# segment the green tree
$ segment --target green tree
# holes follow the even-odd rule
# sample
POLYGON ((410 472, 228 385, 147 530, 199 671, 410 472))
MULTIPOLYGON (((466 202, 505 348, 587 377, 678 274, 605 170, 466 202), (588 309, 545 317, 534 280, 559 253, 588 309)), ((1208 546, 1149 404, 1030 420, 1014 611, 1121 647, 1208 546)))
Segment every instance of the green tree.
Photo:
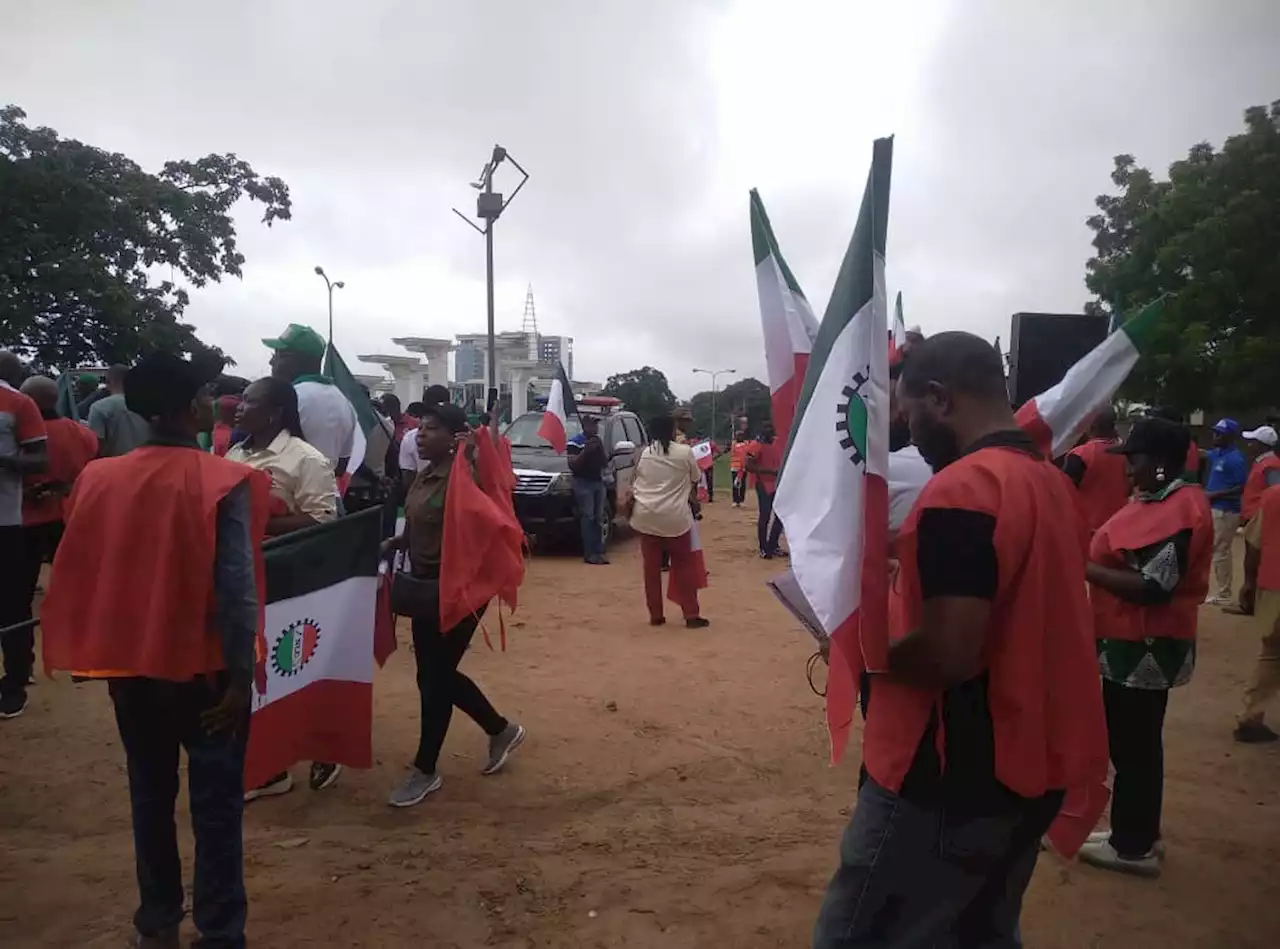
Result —
POLYGON ((29 128, 20 107, 0 108, 0 346, 17 350, 44 367, 65 367, 87 362, 130 362, 149 350, 222 355, 203 345, 181 317, 190 297, 175 281, 179 275, 196 288, 227 275, 241 277, 244 256, 238 252, 231 208, 242 197, 264 204, 263 223, 291 218, 288 186, 278 177, 261 177, 235 154, 209 155, 194 161, 169 161, 157 175, 145 172, 129 158, 60 136, 52 128, 29 128))
POLYGON ((678 404, 664 374, 655 368, 645 366, 625 373, 610 376, 603 390, 604 394, 622 400, 626 409, 635 412, 645 422, 658 415, 671 412, 678 404))
POLYGON ((727 443, 734 426, 734 420, 745 416, 748 420, 748 431, 757 432, 762 422, 771 417, 770 393, 767 385, 751 376, 734 382, 716 393, 715 404, 716 419, 713 430, 711 417, 712 399, 710 390, 696 393, 689 402, 693 413, 695 431, 700 434, 711 435, 722 444, 727 443))
POLYGON ((1120 193, 1096 198, 1100 213, 1089 218, 1096 255, 1087 262, 1086 286, 1099 298, 1087 307, 1094 313, 1130 313, 1154 298, 1168 294, 1165 316, 1150 349, 1139 362, 1122 392, 1129 399, 1173 405, 1184 410, 1217 406, 1240 408, 1272 406, 1280 402, 1274 377, 1280 366, 1280 103, 1251 107, 1244 114, 1245 132, 1229 137, 1219 152, 1206 142, 1191 147, 1187 158, 1170 166, 1168 180, 1159 180, 1128 155, 1116 156, 1112 179, 1120 193))

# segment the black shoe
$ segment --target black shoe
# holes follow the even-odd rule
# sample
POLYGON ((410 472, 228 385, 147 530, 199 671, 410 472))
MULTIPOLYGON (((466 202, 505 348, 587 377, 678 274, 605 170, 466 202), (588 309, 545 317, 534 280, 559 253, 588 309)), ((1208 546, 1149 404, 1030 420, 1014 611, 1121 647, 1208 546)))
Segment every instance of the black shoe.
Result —
POLYGON ((709 627, 710 623, 708 619, 701 617, 693 617, 685 620, 686 627, 692 629, 704 628, 709 627))
POLYGON ((651 618, 648 625, 655 626, 660 626, 665 625, 667 619, 663 618, 651 618))
POLYGON ((317 791, 323 790, 331 786, 336 782, 342 771, 341 764, 315 762, 310 767, 309 784, 312 790, 317 791))
POLYGON ((1266 743, 1273 742, 1280 738, 1280 734, 1262 722, 1249 722, 1239 724, 1234 732, 1234 737, 1237 742, 1244 743, 1266 743))
POLYGON ((28 700, 25 692, 20 694, 14 693, 0 697, 0 719, 12 719, 22 716, 27 708, 28 700))

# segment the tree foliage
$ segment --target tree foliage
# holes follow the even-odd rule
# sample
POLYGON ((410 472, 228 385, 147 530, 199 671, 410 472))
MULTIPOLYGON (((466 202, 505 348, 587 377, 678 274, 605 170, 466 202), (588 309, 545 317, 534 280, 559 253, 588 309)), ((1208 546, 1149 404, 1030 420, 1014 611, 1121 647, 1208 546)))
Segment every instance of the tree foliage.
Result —
POLYGON ((731 384, 718 392, 715 399, 716 418, 713 431, 711 422, 712 394, 709 390, 695 394, 690 401, 695 431, 701 434, 711 435, 719 441, 726 443, 733 429, 734 420, 745 416, 748 421, 748 432, 758 432, 762 422, 771 417, 770 393, 767 384, 748 376, 731 384))
POLYGON ((1253 408, 1278 403, 1275 373, 1280 367, 1280 100, 1265 108, 1258 105, 1245 111, 1245 132, 1229 137, 1219 152, 1206 142, 1191 147, 1187 158, 1170 166, 1168 180, 1159 180, 1129 155, 1116 156, 1112 179, 1120 193, 1096 198, 1100 213, 1088 219, 1096 254, 1087 264, 1086 285, 1099 299, 1089 305, 1090 312, 1129 313, 1155 298, 1168 293, 1166 313, 1150 351, 1145 352, 1123 390, 1127 398, 1188 409, 1214 407, 1253 408))
POLYGON ((131 362, 144 352, 209 353, 181 318, 189 293, 175 282, 179 275, 196 288, 228 276, 241 277, 243 263, 230 210, 243 197, 264 204, 263 224, 291 218, 288 186, 278 177, 261 177, 235 154, 209 155, 194 161, 169 161, 158 174, 147 173, 127 157, 59 136, 53 129, 27 127, 20 107, 0 108, 0 345, 17 350, 41 365, 65 367, 87 362, 131 362))
POLYGON ((676 407, 677 401, 669 386, 667 379, 661 371, 649 366, 645 366, 625 373, 618 374, 608 377, 603 393, 622 400, 627 409, 634 412, 647 422, 651 418, 671 411, 676 407))

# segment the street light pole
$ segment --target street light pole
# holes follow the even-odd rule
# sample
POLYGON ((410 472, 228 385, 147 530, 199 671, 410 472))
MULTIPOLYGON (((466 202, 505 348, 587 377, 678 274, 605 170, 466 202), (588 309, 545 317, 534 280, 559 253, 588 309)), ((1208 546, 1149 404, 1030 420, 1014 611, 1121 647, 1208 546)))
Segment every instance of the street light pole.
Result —
POLYGON ((705 369, 695 368, 691 371, 696 374, 701 373, 711 376, 712 387, 711 390, 712 395, 711 400, 711 440, 714 441, 715 432, 717 401, 717 379, 720 374, 736 374, 736 369, 707 370, 705 369))
POLYGON ((485 237, 486 246, 487 341, 488 370, 486 375, 488 388, 487 409, 496 417, 498 389, 495 320, 493 246, 493 227, 497 220, 529 178, 528 174, 502 146, 495 144, 491 157, 472 186, 481 192, 477 200, 477 217, 486 222, 483 228, 476 225, 456 208, 452 209, 463 221, 485 237), (524 176, 508 198, 493 190, 493 175, 502 161, 508 161, 524 176))
POLYGON ((321 276, 324 280, 326 284, 328 293, 328 335, 327 340, 329 345, 332 345, 333 333, 333 292, 335 288, 340 289, 344 287, 344 281, 331 281, 321 266, 317 265, 314 269, 315 273, 321 276))

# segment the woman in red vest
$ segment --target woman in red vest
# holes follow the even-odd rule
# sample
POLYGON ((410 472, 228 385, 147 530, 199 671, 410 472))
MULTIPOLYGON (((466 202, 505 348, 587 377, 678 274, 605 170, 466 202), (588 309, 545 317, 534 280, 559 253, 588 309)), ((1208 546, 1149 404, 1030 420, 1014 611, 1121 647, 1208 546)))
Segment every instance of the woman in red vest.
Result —
MULTIPOLYGON (((871 668, 863 748, 866 777, 840 849, 840 861, 815 926, 813 949, 925 946, 1017 946, 1021 901, 1036 864, 1039 840, 1055 819, 1067 791, 1106 777, 1105 725, 1085 585, 1085 538, 1070 484, 1018 427, 1008 403, 1002 360, 989 343, 969 333, 940 333, 916 345, 903 365, 897 388, 898 403, 909 419, 912 440, 936 474, 925 484, 897 536, 899 608, 891 611, 886 668, 871 668)), ((863 655, 884 655, 883 630, 863 629, 863 655)))
POLYGON ((127 407, 150 422, 151 440, 127 454, 94 462, 80 474, 67 505, 64 534, 56 555, 41 615, 45 669, 74 671, 86 677, 107 679, 127 762, 140 904, 133 920, 143 949, 178 949, 185 894, 173 813, 179 786, 179 750, 187 749, 191 820, 196 843, 193 915, 202 946, 238 949, 245 946, 246 903, 242 849, 243 772, 255 646, 264 594, 259 549, 267 521, 268 476, 201 450, 195 436, 212 426, 212 402, 205 384, 214 376, 172 356, 146 358, 128 373, 123 386, 127 407))
POLYGON ((1092 538, 1088 570, 1109 737, 1109 748, 1115 776, 1111 808, 1111 830, 1095 833, 1080 852, 1080 859, 1097 867, 1149 877, 1159 876, 1163 854, 1160 827, 1163 785, 1162 729, 1170 689, 1189 682, 1194 666, 1198 609, 1208 589, 1213 540, 1212 517, 1205 492, 1191 488, 1182 478, 1189 436, 1184 427, 1160 418, 1136 421, 1125 443, 1111 450, 1125 456, 1136 491, 1133 500, 1113 516, 1092 538))

